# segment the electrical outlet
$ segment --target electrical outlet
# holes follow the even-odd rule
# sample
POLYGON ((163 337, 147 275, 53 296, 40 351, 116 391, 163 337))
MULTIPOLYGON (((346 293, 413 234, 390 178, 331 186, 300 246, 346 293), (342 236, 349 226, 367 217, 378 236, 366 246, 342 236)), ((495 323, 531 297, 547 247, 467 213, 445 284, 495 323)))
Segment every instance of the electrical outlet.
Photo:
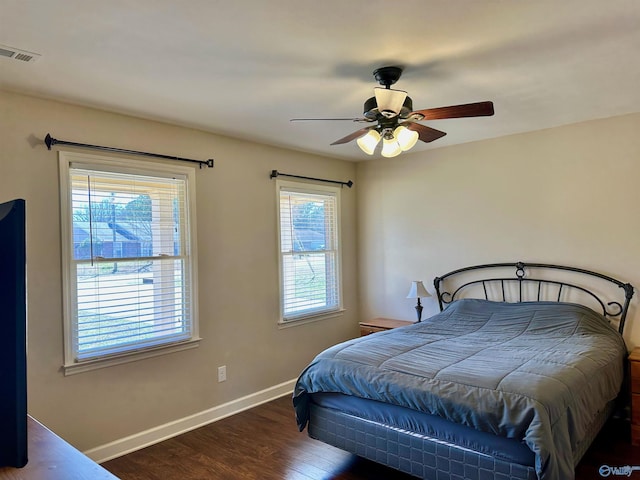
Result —
POLYGON ((227 378, 226 365, 224 365, 219 367, 218 368, 218 382, 222 382, 226 381, 227 378))

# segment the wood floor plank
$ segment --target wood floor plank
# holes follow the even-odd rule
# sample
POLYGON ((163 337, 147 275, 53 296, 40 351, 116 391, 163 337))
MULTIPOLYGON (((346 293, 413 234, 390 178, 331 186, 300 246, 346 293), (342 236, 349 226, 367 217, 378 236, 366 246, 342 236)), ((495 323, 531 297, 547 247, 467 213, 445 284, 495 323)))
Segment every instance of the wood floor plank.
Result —
MULTIPOLYGON (((201 480, 205 479, 240 480, 410 480, 414 477, 377 464, 309 438, 306 432, 298 432, 290 396, 286 396, 157 444, 104 463, 105 468, 123 480, 201 480)), ((576 469, 576 478, 582 480, 602 479, 598 471, 601 465, 618 466, 640 464, 640 447, 630 446, 627 422, 610 422, 603 430, 576 469)))

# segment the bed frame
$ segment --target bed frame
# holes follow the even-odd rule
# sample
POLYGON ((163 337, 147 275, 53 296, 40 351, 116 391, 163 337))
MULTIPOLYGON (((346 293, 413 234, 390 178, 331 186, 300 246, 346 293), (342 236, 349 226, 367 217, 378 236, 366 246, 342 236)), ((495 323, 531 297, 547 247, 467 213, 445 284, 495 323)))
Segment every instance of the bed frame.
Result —
MULTIPOLYGON (((452 480, 535 480, 537 476, 533 467, 512 463, 422 434, 367 420, 335 410, 319 406, 312 402, 310 406, 309 436, 360 456, 423 479, 452 480)), ((546 264, 517 262, 479 265, 458 269, 433 279, 441 311, 456 299, 469 298, 468 293, 481 294, 471 297, 504 302, 552 301, 580 303, 602 313, 609 321, 618 321, 618 330, 622 335, 634 288, 629 284, 599 273, 574 267, 546 264), (504 273, 515 269, 515 274, 504 273)), ((591 424, 587 435, 574 454, 574 466, 578 463, 615 408, 615 402, 610 402, 591 424)))
POLYGON ((450 303, 460 298, 474 286, 481 286, 486 300, 509 302, 538 301, 569 301, 572 294, 582 295, 576 303, 585 304, 598 312, 598 307, 606 318, 613 320, 618 319, 618 332, 623 333, 629 305, 634 293, 634 286, 603 274, 575 267, 548 264, 516 262, 478 265, 458 269, 434 279, 434 284, 441 312, 450 303), (488 278, 474 279, 458 285, 455 289, 443 290, 445 280, 450 284, 454 277, 463 279, 463 275, 478 271, 483 272, 493 271, 498 273, 488 278), (624 298, 623 302, 613 300, 605 303, 606 299, 615 297, 609 289, 604 291, 594 284, 593 280, 612 284, 623 290, 624 298), (515 275, 510 277, 499 275, 509 268, 515 268, 515 275), (555 279, 544 277, 550 272, 557 274, 555 279), (566 273, 565 278, 557 279, 558 272, 566 273), (581 285, 572 282, 582 279, 581 285), (537 277, 530 276, 532 273, 543 276, 537 277))

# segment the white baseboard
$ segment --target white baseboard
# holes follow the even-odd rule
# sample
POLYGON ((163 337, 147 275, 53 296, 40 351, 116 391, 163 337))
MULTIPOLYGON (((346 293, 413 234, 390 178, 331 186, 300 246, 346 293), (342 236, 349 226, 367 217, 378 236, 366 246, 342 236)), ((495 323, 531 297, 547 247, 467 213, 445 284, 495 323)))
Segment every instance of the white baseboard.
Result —
POLYGON ((201 412, 153 428, 91 449, 83 453, 98 463, 107 461, 160 442, 232 415, 257 406, 293 392, 296 380, 294 379, 201 412))

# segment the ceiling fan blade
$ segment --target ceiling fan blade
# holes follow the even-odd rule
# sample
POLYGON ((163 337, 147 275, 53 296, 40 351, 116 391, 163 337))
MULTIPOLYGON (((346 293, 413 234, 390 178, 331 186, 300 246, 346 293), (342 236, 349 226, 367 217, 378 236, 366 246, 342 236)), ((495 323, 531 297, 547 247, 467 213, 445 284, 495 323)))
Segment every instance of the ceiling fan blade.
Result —
POLYGON ((372 127, 367 127, 359 130, 348 135, 347 136, 335 141, 330 145, 334 145, 347 143, 367 133, 372 127))
POLYGON ((373 120, 362 117, 363 118, 298 118, 290 119, 290 122, 305 121, 344 121, 361 122, 365 122, 369 123, 373 121, 373 120))
POLYGON ((424 116, 423 120, 430 120, 456 118, 486 116, 491 116, 495 113, 492 101, 486 101, 461 105, 442 107, 413 111, 412 114, 418 114, 424 116))
POLYGON ((438 139, 446 135, 446 133, 421 124, 412 122, 405 125, 409 130, 416 131, 419 136, 419 140, 428 143, 438 139))

